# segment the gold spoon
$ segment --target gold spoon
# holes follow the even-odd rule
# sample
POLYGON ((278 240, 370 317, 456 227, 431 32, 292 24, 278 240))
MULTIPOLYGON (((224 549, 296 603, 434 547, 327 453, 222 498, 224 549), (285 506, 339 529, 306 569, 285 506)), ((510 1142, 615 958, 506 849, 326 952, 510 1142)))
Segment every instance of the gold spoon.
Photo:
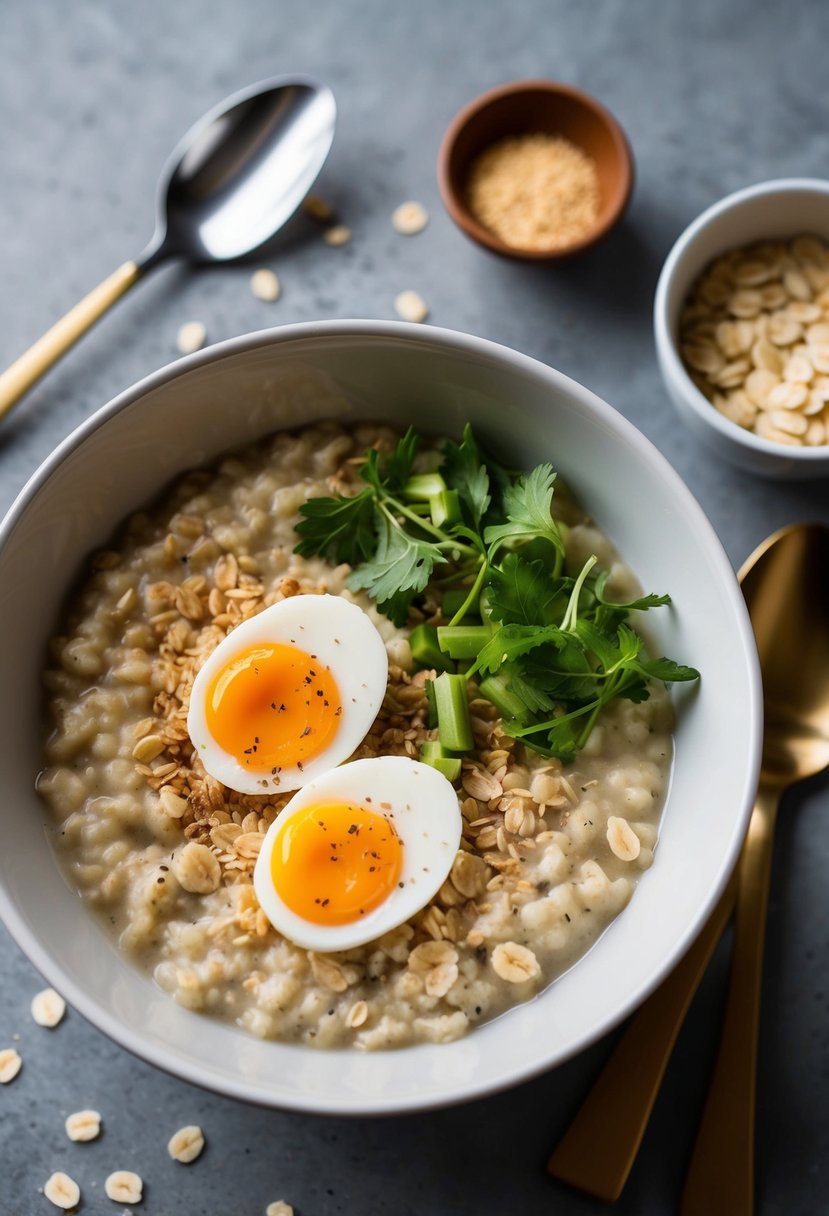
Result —
POLYGON ((780 797, 792 784, 817 774, 829 766, 829 526, 815 524, 785 527, 753 553, 740 575, 758 646, 764 689, 764 741, 759 792, 738 866, 738 890, 732 965, 719 1050, 683 1194, 681 1216, 708 1216, 715 1211, 729 1212, 729 1216, 747 1216, 754 1211, 754 1135, 757 1050, 765 923, 768 901, 774 828, 780 797))
MULTIPOLYGON (((635 1014, 548 1163, 549 1174, 610 1203, 619 1197, 634 1162, 672 1050, 688 1008, 735 904, 736 873, 698 938, 669 976, 635 1014)), ((790 526, 773 535, 751 555, 739 572, 758 640, 768 696, 771 632, 781 630, 785 651, 797 664, 788 668, 789 684, 782 701, 796 705, 795 721, 813 723, 821 713, 824 752, 811 758, 775 788, 774 810, 781 791, 791 782, 819 771, 829 762, 828 686, 825 690, 829 668, 827 637, 829 626, 825 569, 829 548, 829 530, 821 525, 790 526), (807 659, 808 636, 821 635, 823 660, 813 662, 811 692, 801 680, 801 666, 807 659), (805 569, 815 553, 812 576, 805 569), (787 612, 792 629, 784 633, 787 612), (768 602, 777 604, 770 617, 768 602)), ((771 707, 767 704, 764 775, 779 733, 770 728, 771 707)), ((751 1095, 744 1089, 752 1114, 747 1143, 753 1144, 753 1065, 751 1095)), ((706 1202, 706 1212, 733 1209, 706 1202)), ((782 692, 787 671, 785 664, 777 677, 782 692)), ((741 1176, 754 1178, 751 1159, 741 1176)), ((717 1197, 722 1195, 721 1177, 717 1177, 717 1197)))

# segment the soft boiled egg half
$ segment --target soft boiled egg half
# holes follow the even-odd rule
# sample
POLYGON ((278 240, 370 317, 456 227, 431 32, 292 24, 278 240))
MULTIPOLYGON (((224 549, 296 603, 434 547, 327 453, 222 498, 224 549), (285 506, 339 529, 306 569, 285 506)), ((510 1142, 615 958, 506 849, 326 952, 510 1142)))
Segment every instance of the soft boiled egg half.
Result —
POLYGON ((307 594, 285 599, 238 625, 207 658, 192 685, 187 730, 207 772, 228 787, 251 795, 294 791, 349 758, 366 735, 383 702, 389 666, 385 646, 370 618, 356 605, 338 596, 307 594))
POLYGON ((265 837, 254 870, 254 888, 259 903, 274 928, 295 944, 321 953, 358 947, 403 923, 428 903, 447 877, 459 847, 462 825, 457 795, 451 783, 435 769, 406 757, 387 756, 354 761, 307 782, 283 809, 265 837))

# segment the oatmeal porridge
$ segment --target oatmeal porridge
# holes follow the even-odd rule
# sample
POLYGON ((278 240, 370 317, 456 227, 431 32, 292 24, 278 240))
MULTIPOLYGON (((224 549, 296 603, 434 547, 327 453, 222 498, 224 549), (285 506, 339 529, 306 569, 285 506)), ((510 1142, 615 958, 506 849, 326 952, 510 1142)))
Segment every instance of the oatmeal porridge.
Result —
MULTIPOLYGON (((264 837, 290 798, 290 793, 241 794, 208 775, 186 729, 191 687, 204 661, 235 627, 281 601, 324 593, 357 603, 381 634, 388 657, 388 682, 381 709, 353 757, 417 757, 436 738, 427 686, 435 671, 416 669, 409 640, 412 626, 423 621, 445 622, 439 596, 428 588, 398 626, 349 578, 351 566, 295 553, 298 510, 306 501, 338 491, 355 492, 357 456, 371 446, 387 451, 398 438, 385 428, 366 425, 348 431, 333 423, 277 435, 220 462, 217 469, 184 474, 158 507, 131 517, 111 549, 96 554, 54 641, 46 678, 51 726, 38 788, 54 814, 60 864, 117 943, 182 1006, 234 1022, 255 1036, 317 1046, 377 1049, 450 1040, 537 993, 581 957, 630 899, 639 876, 651 863, 671 762, 672 707, 663 683, 652 680, 643 700, 615 699, 603 708, 574 759, 565 761, 526 747, 473 677, 466 686, 473 745, 460 760, 455 786, 462 819, 461 845, 437 894, 409 920, 360 947, 325 953, 301 948, 275 932, 256 897, 252 876, 264 837)), ((566 529, 567 561, 578 568, 594 554, 616 601, 637 596, 636 582, 600 531, 582 517, 566 529)))

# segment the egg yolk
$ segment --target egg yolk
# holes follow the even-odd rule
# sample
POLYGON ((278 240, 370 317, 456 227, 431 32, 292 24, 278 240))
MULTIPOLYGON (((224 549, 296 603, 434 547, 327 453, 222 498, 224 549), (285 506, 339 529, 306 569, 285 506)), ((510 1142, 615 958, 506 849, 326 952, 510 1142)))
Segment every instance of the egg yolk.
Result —
POLYGON ((216 743, 248 770, 276 775, 284 768, 298 766, 322 752, 337 732, 342 711, 338 688, 330 670, 312 655, 290 645, 270 643, 250 647, 228 662, 213 680, 207 692, 206 719, 208 728, 216 743))
POLYGON ((271 857, 271 875, 276 892, 291 910, 309 922, 324 925, 337 925, 355 922, 384 902, 398 883, 402 867, 402 844, 391 822, 382 814, 352 804, 345 803, 311 806, 293 815, 275 844, 271 857))

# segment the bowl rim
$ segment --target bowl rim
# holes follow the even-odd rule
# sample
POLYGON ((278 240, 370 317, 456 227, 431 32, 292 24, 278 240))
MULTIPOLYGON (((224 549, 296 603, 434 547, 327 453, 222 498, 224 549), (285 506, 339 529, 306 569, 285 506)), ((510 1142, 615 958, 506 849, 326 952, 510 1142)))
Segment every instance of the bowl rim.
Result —
POLYGON ((154 390, 196 369, 238 354, 308 338, 341 338, 357 337, 430 344, 439 350, 507 363, 517 371, 545 381, 587 407, 594 417, 625 436, 653 461, 704 540, 706 554, 722 582, 723 593, 733 611, 750 694, 747 714, 750 726, 748 754, 742 783, 741 812, 735 819, 729 847, 721 857, 715 881, 671 951, 650 976, 573 1048, 558 1051, 554 1042, 531 1057, 519 1068, 482 1080, 448 1082, 445 1090, 438 1095, 368 1097, 362 1100, 276 1095, 247 1081, 214 1076, 207 1065, 193 1066, 178 1059, 174 1050, 147 1044, 140 1033, 124 1026, 113 1013, 102 1007, 64 972, 60 962, 31 931, 0 880, 0 919, 31 962, 85 1019, 130 1053, 178 1078, 209 1091, 272 1109, 288 1109, 304 1113, 355 1117, 400 1114, 447 1107, 503 1091, 542 1074, 589 1047, 634 1011, 675 967, 698 934, 723 891, 736 862, 755 795, 760 768, 763 716, 759 663, 750 620, 734 571, 721 543, 699 503, 669 461, 642 432, 600 397, 563 373, 527 355, 490 340, 444 328, 384 320, 331 320, 294 323, 233 337, 172 362, 140 379, 103 405, 60 442, 28 479, 0 524, 0 555, 30 504, 64 460, 111 419, 154 390))
POLYGON ((698 239, 714 221, 756 199, 769 196, 811 192, 829 199, 829 179, 792 177, 766 180, 737 190, 716 201, 704 210, 680 233, 663 264, 657 284, 654 300, 654 334, 657 353, 664 377, 669 380, 695 414, 726 441, 767 457, 773 457, 780 461, 819 465, 829 460, 829 448, 782 445, 757 435, 724 417, 694 384, 680 356, 672 333, 668 302, 674 280, 684 260, 693 250, 698 239))
POLYGON ((545 262, 567 259, 596 245, 620 220, 630 200, 634 186, 635 168, 631 146, 619 122, 603 103, 577 86, 544 78, 534 78, 506 83, 488 90, 474 98, 457 113, 444 134, 438 153, 437 172, 439 189, 444 205, 453 221, 475 242, 503 257, 526 261, 545 262), (459 136, 470 121, 486 108, 507 97, 532 92, 565 97, 578 103, 600 120, 610 136, 617 155, 618 175, 615 203, 602 222, 598 223, 583 237, 559 249, 541 250, 509 245, 476 220, 453 185, 449 168, 453 151, 459 136))

